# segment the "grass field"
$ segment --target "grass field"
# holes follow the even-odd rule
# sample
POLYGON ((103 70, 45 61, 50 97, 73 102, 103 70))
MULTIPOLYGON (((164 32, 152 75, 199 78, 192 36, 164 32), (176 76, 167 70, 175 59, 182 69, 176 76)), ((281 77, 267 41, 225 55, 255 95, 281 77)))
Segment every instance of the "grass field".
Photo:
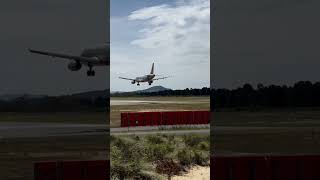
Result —
POLYGON ((214 112, 213 119, 213 126, 241 126, 266 127, 264 126, 271 127, 303 127, 301 126, 307 127, 320 126, 320 110, 307 110, 281 110, 265 111, 251 112, 247 111, 229 112, 214 112))
POLYGON ((33 180, 33 163, 40 161, 74 160, 108 159, 109 151, 109 140, 107 136, 103 135, 99 136, 80 136, 58 137, 29 138, 0 139, 0 180, 33 180))
POLYGON ((253 112, 247 112, 243 111, 235 112, 213 112, 213 120, 211 123, 211 146, 213 154, 244 154, 248 153, 259 154, 320 154, 320 110, 296 109, 294 110, 273 110, 253 112), (224 127, 229 127, 228 130, 220 130, 224 127))
POLYGON ((120 117, 121 112, 140 111, 168 111, 173 110, 171 111, 178 110, 210 110, 210 98, 209 96, 199 97, 162 97, 158 96, 160 97, 113 97, 112 96, 111 101, 115 100, 136 101, 134 100, 141 101, 154 101, 154 103, 151 102, 147 103, 142 103, 138 105, 111 105, 110 123, 111 127, 119 127, 120 125, 121 115, 120 117), (168 103, 161 103, 161 101, 168 101, 168 103))
POLYGON ((65 112, 49 113, 45 112, 33 113, 11 112, 1 112, 0 115, 0 121, 5 122, 47 122, 68 123, 77 123, 98 124, 103 124, 108 122, 108 116, 107 112, 65 112))

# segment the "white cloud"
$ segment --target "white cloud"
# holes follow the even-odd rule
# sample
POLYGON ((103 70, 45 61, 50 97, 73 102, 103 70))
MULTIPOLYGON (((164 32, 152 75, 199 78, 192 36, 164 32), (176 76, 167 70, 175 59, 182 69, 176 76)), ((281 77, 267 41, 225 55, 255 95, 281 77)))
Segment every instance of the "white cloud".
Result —
POLYGON ((178 48, 184 52, 188 52, 183 48, 196 48, 202 49, 204 48, 209 50, 210 20, 210 0, 191 0, 183 4, 178 2, 176 6, 162 5, 140 9, 131 13, 128 20, 144 20, 145 25, 146 27, 140 31, 142 33, 142 37, 131 42, 133 44, 138 45, 144 48, 178 48), (182 45, 184 47, 182 48, 178 46, 182 45))
MULTIPOLYGON (((164 4, 140 9, 130 13, 126 20, 122 23, 127 24, 133 23, 138 26, 128 29, 114 27, 114 32, 120 38, 113 39, 113 34, 111 30, 111 73, 121 74, 126 75, 127 73, 131 74, 142 75, 149 72, 149 67, 154 60, 156 73, 175 76, 174 78, 156 83, 171 88, 190 88, 209 86, 210 72, 210 0, 179 0, 172 4, 164 4), (127 43, 116 47, 112 46, 112 40, 116 41, 121 38, 122 31, 129 31, 133 36, 127 39, 127 43), (125 62, 128 62, 128 66, 125 68, 125 62), (129 63, 135 62, 135 66, 129 63)), ((113 85, 124 82, 111 79, 111 88, 115 89, 113 85)), ((111 74, 111 78, 116 76, 111 74)), ((132 86, 130 83, 127 87, 132 86)), ((114 26, 111 23, 111 28, 114 26)))

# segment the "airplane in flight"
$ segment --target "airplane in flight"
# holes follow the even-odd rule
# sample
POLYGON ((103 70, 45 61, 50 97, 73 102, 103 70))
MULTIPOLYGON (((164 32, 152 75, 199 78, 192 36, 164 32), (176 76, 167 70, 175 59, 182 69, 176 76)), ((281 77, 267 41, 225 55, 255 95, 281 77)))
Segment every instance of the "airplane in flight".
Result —
POLYGON ((31 49, 29 49, 28 48, 29 52, 43 55, 65 59, 71 60, 70 61, 68 65, 68 69, 72 71, 77 71, 81 69, 82 65, 88 66, 89 70, 87 72, 87 76, 95 76, 95 72, 93 69, 94 66, 109 66, 110 64, 110 45, 108 44, 104 44, 104 45, 94 48, 90 48, 84 49, 80 55, 80 56, 69 55, 60 53, 56 53, 44 51, 40 51, 31 49))
POLYGON ((154 82, 152 81, 163 79, 170 78, 168 77, 170 76, 166 77, 155 78, 156 75, 154 73, 154 63, 152 63, 152 66, 150 74, 139 77, 137 77, 134 79, 122 77, 118 77, 121 79, 128 80, 130 80, 132 84, 138 83, 137 84, 137 86, 140 86, 140 83, 144 82, 148 82, 149 86, 150 85, 154 82))

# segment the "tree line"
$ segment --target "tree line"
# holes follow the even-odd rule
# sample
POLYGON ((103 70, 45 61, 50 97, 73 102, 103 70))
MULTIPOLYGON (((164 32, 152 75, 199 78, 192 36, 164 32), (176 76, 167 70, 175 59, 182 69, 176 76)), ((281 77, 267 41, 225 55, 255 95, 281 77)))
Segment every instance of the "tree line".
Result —
POLYGON ((109 110, 109 97, 102 97, 82 98, 77 98, 70 96, 62 96, 54 97, 46 96, 48 97, 36 98, 32 99, 21 97, 15 99, 10 101, 3 101, 5 100, 0 101, 0 112, 83 112, 90 111, 95 112, 93 111, 104 112, 109 110))
POLYGON ((309 81, 300 81, 291 86, 283 85, 273 85, 265 86, 262 84, 258 84, 256 88, 249 84, 245 84, 241 87, 234 89, 213 89, 211 93, 211 106, 216 109, 223 108, 230 108, 247 107, 251 108, 272 107, 288 108, 289 107, 316 107, 320 106, 320 82, 313 83, 309 81))
MULTIPOLYGON (((248 108, 252 109, 257 108, 279 108, 302 107, 320 107, 320 82, 313 83, 309 81, 300 81, 291 86, 283 85, 270 85, 266 86, 262 84, 258 84, 255 88, 250 84, 247 83, 240 87, 239 88, 231 89, 222 88, 212 89, 205 87, 197 89, 188 88, 181 90, 168 90, 156 92, 138 92, 117 93, 110 95, 113 96, 170 96, 211 96, 211 105, 212 109, 235 108, 248 108)), ((46 112, 83 111, 106 111, 110 110, 109 103, 110 98, 107 96, 95 96, 82 98, 73 96, 43 97, 44 98, 30 99, 21 97, 11 101, 0 100, 0 112, 46 112)))
POLYGON ((204 87, 200 89, 194 88, 188 88, 181 90, 168 90, 153 92, 128 92, 114 93, 110 95, 114 97, 115 97, 142 96, 209 96, 210 94, 210 88, 206 87, 204 87))

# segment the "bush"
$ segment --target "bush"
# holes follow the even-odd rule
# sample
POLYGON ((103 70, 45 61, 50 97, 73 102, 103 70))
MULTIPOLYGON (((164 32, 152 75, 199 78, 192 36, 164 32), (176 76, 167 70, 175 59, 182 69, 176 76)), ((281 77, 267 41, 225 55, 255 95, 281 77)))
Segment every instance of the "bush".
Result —
POLYGON ((209 158, 209 154, 208 152, 200 151, 194 151, 194 153, 193 162, 198 165, 203 166, 208 165, 209 158))
POLYGON ((125 163, 117 160, 113 160, 112 162, 111 160, 111 167, 110 171, 111 177, 114 177, 119 179, 122 180, 139 175, 141 168, 141 163, 137 162, 129 162, 125 163))
POLYGON ((168 144, 156 144, 154 145, 150 145, 148 148, 148 159, 153 160, 161 160, 166 159, 166 155, 167 156, 174 151, 174 148, 172 147, 168 144))
POLYGON ((208 151, 210 151, 210 147, 208 142, 203 141, 199 143, 197 147, 198 147, 199 150, 208 151))
POLYGON ((183 136, 183 139, 186 145, 192 147, 193 147, 197 146, 200 142, 205 141, 206 141, 206 138, 200 135, 187 135, 183 136))
POLYGON ((139 173, 136 173, 138 174, 134 176, 133 179, 139 180, 143 179, 144 180, 160 180, 162 179, 158 174, 150 172, 151 171, 139 171, 139 173))
POLYGON ((184 150, 180 150, 177 154, 177 157, 181 165, 186 166, 190 166, 192 163, 194 155, 192 151, 187 149, 182 149, 184 150))
POLYGON ((152 144, 161 144, 166 142, 165 136, 155 135, 150 135, 146 137, 147 141, 152 144))

